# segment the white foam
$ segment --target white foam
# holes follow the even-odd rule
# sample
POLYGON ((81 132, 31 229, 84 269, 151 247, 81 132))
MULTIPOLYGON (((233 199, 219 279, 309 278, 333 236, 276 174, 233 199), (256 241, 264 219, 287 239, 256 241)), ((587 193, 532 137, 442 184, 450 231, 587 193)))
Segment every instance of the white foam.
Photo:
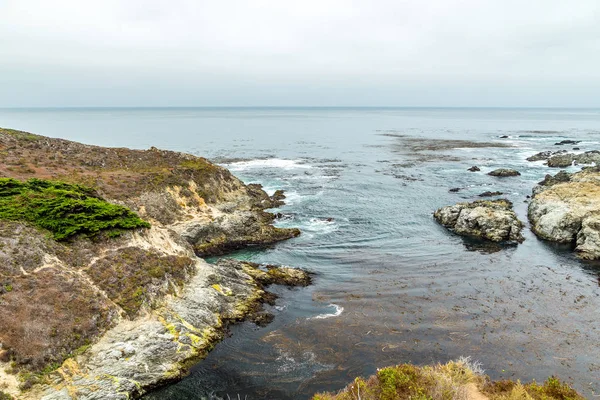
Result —
POLYGON ((333 313, 325 314, 321 314, 307 319, 324 319, 334 317, 341 315, 344 309, 344 308, 338 305, 332 303, 332 304, 329 305, 329 307, 333 307, 337 310, 333 313))
POLYGON ((222 164, 226 167, 232 171, 243 171, 248 169, 263 168, 276 168, 289 170, 294 169, 308 169, 312 167, 310 165, 302 164, 297 160, 292 160, 273 158, 267 159, 260 159, 245 161, 235 162, 228 164, 222 164))

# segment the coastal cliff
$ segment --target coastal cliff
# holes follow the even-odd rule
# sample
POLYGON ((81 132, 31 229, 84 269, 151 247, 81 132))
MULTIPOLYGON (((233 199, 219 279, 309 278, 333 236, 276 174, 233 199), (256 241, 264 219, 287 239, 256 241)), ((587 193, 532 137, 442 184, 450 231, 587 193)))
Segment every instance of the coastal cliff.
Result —
POLYGON ((138 396, 155 386, 180 377, 192 363, 201 359, 222 338, 228 323, 248 318, 268 322, 260 304, 275 300, 265 289, 269 284, 306 285, 311 281, 307 273, 288 267, 264 266, 232 260, 211 264, 198 257, 219 254, 247 246, 266 245, 297 236, 298 230, 273 227, 274 215, 264 210, 281 205, 281 194, 270 197, 257 185, 245 185, 225 169, 193 155, 155 149, 141 150, 97 147, 0 128, 0 305, 0 391, 22 398, 65 399, 127 398, 138 396))

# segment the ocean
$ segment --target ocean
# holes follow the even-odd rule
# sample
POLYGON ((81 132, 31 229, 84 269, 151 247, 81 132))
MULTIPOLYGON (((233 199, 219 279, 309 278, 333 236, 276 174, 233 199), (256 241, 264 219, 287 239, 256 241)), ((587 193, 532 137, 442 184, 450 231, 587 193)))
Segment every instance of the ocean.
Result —
POLYGON ((307 399, 316 392, 341 389, 357 376, 369 376, 380 367, 407 362, 423 365, 469 356, 480 362, 491 377, 541 381, 554 374, 572 383, 586 396, 600 393, 600 263, 578 261, 569 247, 538 240, 526 227, 524 243, 517 246, 494 246, 454 235, 433 221, 432 212, 441 206, 478 199, 483 191, 501 191, 513 203, 520 220, 527 222, 527 198, 536 182, 559 171, 525 158, 543 150, 572 149, 574 145, 556 146, 562 140, 578 140, 579 151, 600 150, 600 109, 386 108, 86 108, 78 109, 0 109, 0 126, 104 146, 146 149, 152 146, 200 155, 226 167, 246 183, 261 183, 268 193, 284 188, 288 204, 274 211, 282 214, 276 225, 301 228, 302 236, 267 248, 251 248, 228 256, 260 262, 305 268, 315 273, 313 285, 307 288, 271 288, 280 296, 274 308, 275 321, 263 329, 247 322, 232 327, 228 336, 182 380, 147 395, 146 399, 244 398, 249 399, 307 399), (485 174, 500 166, 520 170, 520 177, 500 179, 485 174), (466 171, 475 164, 482 172, 466 171))

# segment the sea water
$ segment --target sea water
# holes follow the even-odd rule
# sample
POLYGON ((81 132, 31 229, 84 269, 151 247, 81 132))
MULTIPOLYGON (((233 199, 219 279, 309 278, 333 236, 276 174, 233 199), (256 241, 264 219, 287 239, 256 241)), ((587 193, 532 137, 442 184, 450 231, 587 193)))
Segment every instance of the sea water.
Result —
POLYGON ((148 395, 148 399, 246 398, 251 399, 308 399, 314 392, 340 389, 357 376, 372 375, 378 367, 407 362, 423 365, 469 356, 481 362, 490 377, 541 381, 553 373, 571 382, 587 396, 600 393, 600 268, 597 263, 578 261, 568 246, 560 246, 539 240, 525 227, 525 242, 517 246, 493 246, 454 235, 433 221, 432 212, 441 206, 478 199, 483 191, 500 191, 513 202, 520 220, 527 222, 527 194, 546 174, 559 172, 538 162, 526 162, 526 157, 543 150, 573 149, 554 144, 565 139, 580 140, 579 151, 600 149, 600 109, 443 109, 421 108, 142 108, 136 109, 0 109, 0 126, 97 145, 146 149, 152 146, 204 156, 226 167, 246 183, 261 183, 268 193, 284 188, 288 204, 274 211, 282 214, 276 225, 301 228, 302 236, 265 248, 251 248, 228 256, 259 262, 300 267, 314 272, 314 285, 304 288, 271 287, 279 297, 275 307, 266 307, 276 315, 274 322, 262 329, 246 322, 230 328, 230 334, 184 379, 148 395), (501 167, 518 169, 522 176, 502 179, 486 175, 490 170, 501 167), (469 142, 490 143, 492 147, 477 147, 469 142), (466 171, 475 164, 482 172, 466 171))

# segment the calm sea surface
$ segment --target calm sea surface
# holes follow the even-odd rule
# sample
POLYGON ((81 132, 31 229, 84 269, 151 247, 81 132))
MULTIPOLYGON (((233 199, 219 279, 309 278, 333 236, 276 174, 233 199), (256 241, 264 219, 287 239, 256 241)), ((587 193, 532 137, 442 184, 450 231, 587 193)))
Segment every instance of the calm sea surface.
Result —
POLYGON ((560 149, 554 143, 566 139, 581 140, 580 151, 600 149, 600 110, 584 109, 265 108, 182 108, 174 109, 38 109, 0 110, 0 126, 92 144, 145 149, 153 146, 201 155, 226 166, 245 182, 261 182, 268 192, 284 188, 289 202, 278 211, 285 215, 277 224, 301 228, 302 236, 269 248, 236 253, 234 257, 305 268, 316 273, 314 286, 302 289, 273 288, 281 296, 273 310, 276 320, 264 329, 247 323, 233 327, 229 336, 183 380, 149 395, 147 399, 199 399, 213 396, 254 399, 305 399, 317 391, 340 389, 357 375, 371 375, 378 367, 405 362, 428 364, 468 356, 481 362, 490 377, 542 380, 553 373, 570 381, 587 396, 600 393, 600 266, 576 260, 569 248, 540 241, 526 228, 524 244, 498 249, 456 236, 434 223, 431 212, 442 206, 475 199, 480 192, 501 190, 514 203, 517 214, 526 222, 526 197, 545 174, 558 172, 539 163, 528 163, 525 158, 539 151, 560 149), (484 173, 500 166, 519 169, 521 177, 498 179, 484 173), (457 140, 509 145, 513 147, 477 147, 457 140), (472 164, 481 167, 480 173, 466 172, 472 164), (447 191, 451 188, 462 188, 457 194, 447 191))

